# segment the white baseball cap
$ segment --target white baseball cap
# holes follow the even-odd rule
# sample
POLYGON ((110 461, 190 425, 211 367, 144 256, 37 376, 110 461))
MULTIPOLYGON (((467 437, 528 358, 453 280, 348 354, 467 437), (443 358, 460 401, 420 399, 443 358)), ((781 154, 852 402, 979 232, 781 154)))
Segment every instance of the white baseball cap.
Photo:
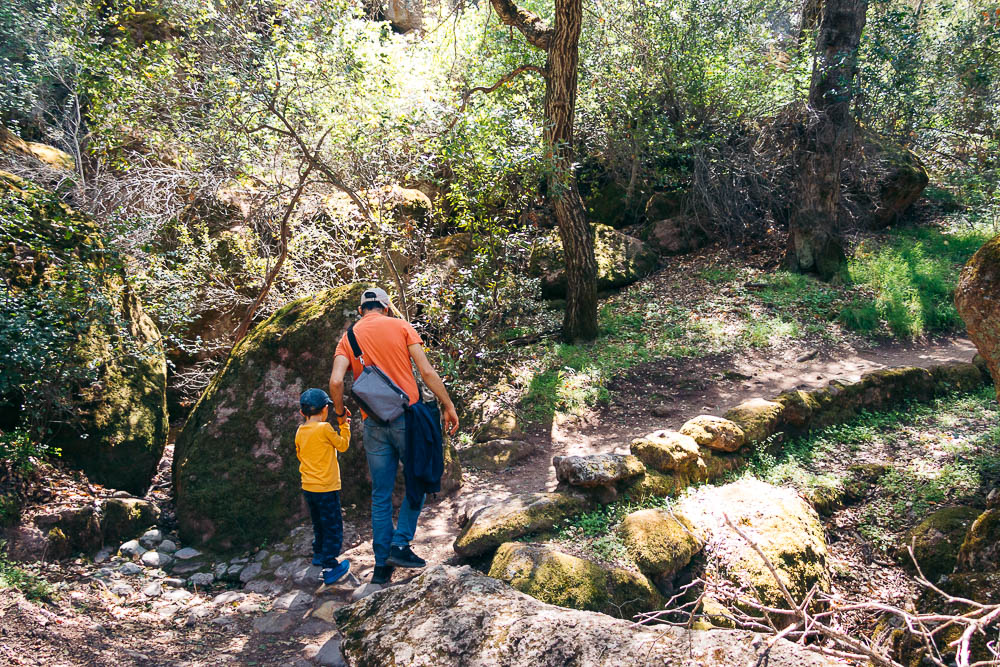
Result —
POLYGON ((382 307, 386 309, 390 308, 390 300, 386 291, 381 288, 374 287, 364 291, 361 298, 360 306, 363 306, 368 303, 379 303, 382 307))

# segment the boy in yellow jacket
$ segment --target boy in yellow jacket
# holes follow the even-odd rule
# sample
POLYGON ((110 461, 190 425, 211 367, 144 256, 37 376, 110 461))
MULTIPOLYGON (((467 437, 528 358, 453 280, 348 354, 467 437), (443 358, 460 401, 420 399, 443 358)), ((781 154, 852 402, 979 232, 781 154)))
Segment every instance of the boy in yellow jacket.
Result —
POLYGON ((342 547, 343 529, 340 495, 341 483, 337 452, 346 452, 350 443, 349 414, 345 406, 344 414, 337 416, 338 430, 326 421, 332 401, 324 390, 312 388, 305 391, 300 398, 300 413, 307 421, 298 427, 295 439, 296 453, 300 463, 300 471, 303 494, 309 509, 314 531, 312 564, 323 567, 321 576, 325 585, 331 585, 346 576, 350 569, 350 560, 337 561, 342 547))

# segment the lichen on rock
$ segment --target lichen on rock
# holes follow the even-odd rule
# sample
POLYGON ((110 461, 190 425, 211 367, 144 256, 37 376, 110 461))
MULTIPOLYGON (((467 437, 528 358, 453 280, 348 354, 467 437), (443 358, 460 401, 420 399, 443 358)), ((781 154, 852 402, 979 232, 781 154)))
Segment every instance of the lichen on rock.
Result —
POLYGON ((588 503, 583 496, 566 493, 526 493, 514 496, 502 502, 479 509, 464 526, 454 543, 454 549, 457 554, 464 557, 480 556, 496 549, 505 543, 529 534, 550 529, 567 517, 573 516, 585 510, 588 503))
POLYGON ((1000 401, 1000 295, 1000 235, 988 242, 974 254, 963 269, 955 293, 955 305, 967 327, 969 336, 977 348, 991 375, 1000 401))
POLYGON ((963 506, 957 506, 936 510, 904 535, 897 553, 897 559, 912 572, 916 570, 906 548, 912 544, 914 555, 924 575, 933 583, 942 575, 949 574, 954 570, 959 551, 969 528, 980 514, 980 510, 963 506))
POLYGON ((647 577, 671 577, 690 562, 691 558, 701 549, 702 544, 684 518, 664 509, 647 509, 634 512, 623 518, 620 528, 620 532, 630 558, 647 577))
POLYGON ((724 418, 737 424, 743 432, 747 443, 757 443, 762 442, 775 433, 779 424, 783 410, 783 404, 759 398, 755 398, 743 402, 726 413, 724 418))
POLYGON ((711 415, 700 415, 689 420, 679 429, 680 433, 692 437, 698 445, 714 450, 726 452, 734 452, 744 445, 746 439, 743 431, 740 426, 730 420, 711 415))

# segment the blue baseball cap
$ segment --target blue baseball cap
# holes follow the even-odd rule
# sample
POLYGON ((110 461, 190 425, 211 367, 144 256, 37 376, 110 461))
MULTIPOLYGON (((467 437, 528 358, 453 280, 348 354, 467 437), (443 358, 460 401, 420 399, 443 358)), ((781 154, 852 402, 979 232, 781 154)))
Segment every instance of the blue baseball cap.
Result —
POLYGON ((300 407, 302 412, 307 415, 311 415, 318 414, 324 407, 334 404, 327 393, 321 389, 315 388, 310 388, 303 392, 300 398, 300 407))

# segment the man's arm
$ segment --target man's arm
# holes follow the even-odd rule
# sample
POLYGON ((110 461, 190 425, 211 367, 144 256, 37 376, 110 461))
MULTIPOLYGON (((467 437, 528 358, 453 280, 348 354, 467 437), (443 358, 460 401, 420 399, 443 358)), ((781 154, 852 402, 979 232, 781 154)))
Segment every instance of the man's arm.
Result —
POLYGON ((444 407, 444 414, 445 426, 452 435, 458 430, 459 422, 455 407, 438 373, 433 369, 420 344, 415 343, 408 346, 409 353, 424 381, 444 407))
POLYGON ((347 357, 340 355, 335 356, 331 375, 329 383, 329 393, 334 405, 336 414, 343 414, 345 411, 343 396, 344 380, 345 375, 350 363, 347 357))

